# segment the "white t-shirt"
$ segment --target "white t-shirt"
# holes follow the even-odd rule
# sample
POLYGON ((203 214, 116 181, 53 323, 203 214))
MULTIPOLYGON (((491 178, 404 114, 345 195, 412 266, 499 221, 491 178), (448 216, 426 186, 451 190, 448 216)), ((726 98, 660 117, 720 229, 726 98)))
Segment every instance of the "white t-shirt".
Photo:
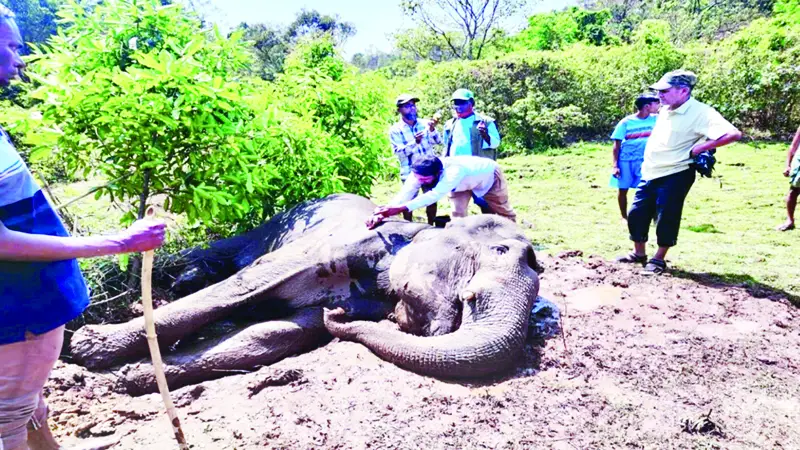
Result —
POLYGON ((473 156, 455 156, 441 159, 443 166, 443 171, 437 184, 433 189, 415 198, 412 196, 418 192, 422 185, 412 173, 405 182, 399 194, 392 200, 391 204, 407 207, 410 211, 431 205, 452 192, 472 191, 477 197, 483 197, 491 188, 495 180, 495 170, 499 167, 496 162, 488 158, 473 156))
POLYGON ((688 169, 692 159, 690 151, 693 146, 705 140, 715 140, 737 129, 713 108, 690 97, 685 103, 675 110, 671 110, 665 106, 660 109, 655 125, 647 142, 641 171, 643 180, 652 180, 683 171, 688 169))

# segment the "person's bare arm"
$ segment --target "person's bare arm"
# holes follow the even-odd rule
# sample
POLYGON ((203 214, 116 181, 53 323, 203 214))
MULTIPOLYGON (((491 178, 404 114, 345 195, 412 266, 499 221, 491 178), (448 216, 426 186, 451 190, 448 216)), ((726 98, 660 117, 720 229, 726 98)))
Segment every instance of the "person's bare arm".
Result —
POLYGON ((613 147, 612 151, 613 157, 613 175, 617 177, 620 175, 619 160, 621 145, 621 141, 617 139, 613 139, 613 147))
POLYGON ((163 243, 165 235, 165 226, 163 222, 154 220, 141 220, 136 222, 129 228, 117 234, 108 236, 78 237, 62 237, 31 234, 10 230, 0 221, 0 260, 7 261, 57 261, 78 258, 103 256, 121 253, 144 251, 158 247, 163 243))
POLYGON ((696 156, 705 151, 715 149, 724 146, 741 139, 742 135, 741 131, 736 129, 727 133, 715 140, 708 140, 694 146, 691 151, 692 156, 696 156))

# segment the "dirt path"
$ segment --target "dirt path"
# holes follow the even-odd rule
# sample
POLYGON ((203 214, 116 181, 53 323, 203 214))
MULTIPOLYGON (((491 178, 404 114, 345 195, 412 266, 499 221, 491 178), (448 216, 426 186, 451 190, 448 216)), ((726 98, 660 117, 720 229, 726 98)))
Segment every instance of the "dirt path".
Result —
MULTIPOLYGON (((455 383, 418 376, 380 360, 358 344, 335 341, 315 351, 291 358, 251 374, 237 375, 174 391, 187 438, 195 449, 308 448, 357 449, 700 448, 800 448, 800 312, 779 293, 757 292, 753 295, 744 288, 673 277, 645 278, 634 270, 592 258, 585 261, 568 255, 543 258, 542 295, 562 307, 564 334, 544 341, 534 339, 517 371, 504 378, 473 384, 455 383), (695 419, 711 410, 710 423, 695 419)), ((47 387, 57 433, 69 443, 81 441, 76 438, 114 433, 122 438, 117 449, 176 449, 158 395, 131 398, 112 392, 114 373, 93 374, 78 366, 60 363, 47 387)))

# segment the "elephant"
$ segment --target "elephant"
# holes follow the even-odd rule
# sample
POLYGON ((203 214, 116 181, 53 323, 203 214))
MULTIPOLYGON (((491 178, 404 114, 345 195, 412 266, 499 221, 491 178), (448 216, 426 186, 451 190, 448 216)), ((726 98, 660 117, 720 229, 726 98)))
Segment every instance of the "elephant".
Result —
MULTIPOLYGON (((308 351, 335 337, 361 343, 383 359, 419 374, 445 378, 471 378, 497 374, 516 364, 524 348, 531 308, 538 292, 540 267, 531 244, 511 221, 495 215, 479 215, 454 220, 442 228, 392 218, 371 231, 364 224, 376 205, 366 198, 349 194, 337 194, 306 202, 277 215, 249 233, 178 254, 182 268, 174 277, 171 288, 184 296, 155 310, 156 329, 170 387, 180 387, 242 371, 251 371, 291 355, 308 351)), ((127 363, 120 371, 120 389, 134 395, 157 391, 151 364, 130 362, 148 356, 143 318, 123 323, 84 326, 75 332, 69 346, 74 361, 91 369, 105 369, 127 363)))

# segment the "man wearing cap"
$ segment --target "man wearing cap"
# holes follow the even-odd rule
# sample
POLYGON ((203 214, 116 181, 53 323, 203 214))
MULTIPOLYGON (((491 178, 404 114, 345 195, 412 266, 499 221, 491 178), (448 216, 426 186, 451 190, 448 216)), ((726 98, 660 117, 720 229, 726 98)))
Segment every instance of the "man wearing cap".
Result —
POLYGON ((627 195, 628 189, 637 187, 641 179, 641 167, 644 156, 645 145, 656 122, 656 115, 660 104, 657 96, 648 93, 639 96, 634 102, 637 112, 622 119, 615 128, 611 136, 613 143, 613 160, 611 186, 618 188, 618 202, 621 215, 623 219, 627 220, 627 195))
MULTIPOLYGON (((495 121, 491 118, 474 111, 475 100, 473 92, 463 88, 455 91, 451 98, 456 117, 447 121, 444 127, 444 157, 469 155, 484 157, 496 160, 496 150, 500 143, 500 136, 495 121)), ((491 213, 490 206, 478 196, 473 196, 474 200, 483 213, 491 213)))
POLYGON ((472 156, 458 156, 440 159, 432 154, 416 160, 412 167, 412 175, 406 180, 400 193, 394 198, 389 206, 381 206, 376 209, 374 215, 367 220, 367 227, 372 229, 387 218, 406 211, 410 211, 432 204, 447 195, 451 197, 454 217, 466 217, 468 204, 473 194, 484 199, 494 213, 516 222, 516 215, 509 203, 507 186, 501 167, 491 159, 472 156), (418 197, 414 197, 421 187, 429 190, 418 197))
MULTIPOLYGON (((390 128, 389 136, 393 152, 398 157, 400 164, 400 174, 401 182, 405 182, 410 174, 410 168, 414 161, 422 156, 434 154, 433 146, 442 144, 442 139, 435 127, 439 120, 435 118, 431 120, 418 119, 416 105, 419 99, 409 94, 400 94, 396 100, 397 111, 401 119, 390 128)), ((426 208, 427 222, 432 225, 437 211, 437 206, 435 202, 426 208)), ((411 221, 413 216, 410 210, 402 214, 406 220, 411 221)))
POLYGON ((453 107, 457 117, 447 121, 444 128, 444 143, 445 147, 444 156, 462 156, 466 155, 479 156, 496 159, 496 150, 500 143, 500 137, 495 123, 492 118, 480 114, 474 111, 474 94, 468 89, 457 89, 452 96, 453 107))
POLYGON ((634 243, 634 252, 616 259, 620 262, 635 263, 646 263, 643 274, 662 274, 666 269, 665 257, 669 248, 676 245, 684 201, 695 179, 695 170, 690 166, 694 157, 704 152, 735 142, 741 138, 741 132, 725 119, 713 108, 692 98, 691 94, 697 80, 696 75, 690 71, 678 70, 666 74, 650 88, 657 91, 662 107, 645 148, 641 182, 628 215, 630 238, 634 243), (651 220, 655 220, 658 250, 649 261, 645 253, 651 220))

